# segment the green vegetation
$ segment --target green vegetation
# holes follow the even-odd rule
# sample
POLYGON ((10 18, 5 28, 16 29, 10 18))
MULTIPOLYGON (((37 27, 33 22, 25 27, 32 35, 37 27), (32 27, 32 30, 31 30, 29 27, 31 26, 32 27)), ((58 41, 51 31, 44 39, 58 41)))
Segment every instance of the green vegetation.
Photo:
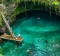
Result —
MULTIPOLYGON (((60 16, 60 0, 7 0, 6 1, 5 0, 3 1, 3 4, 5 4, 6 8, 10 6, 11 7, 10 4, 15 4, 15 8, 14 11, 12 12, 12 14, 8 12, 8 14, 10 14, 9 16, 11 17, 12 20, 11 21, 14 21, 14 19, 12 19, 13 18, 18 14, 25 12, 25 11, 29 11, 29 10, 44 10, 44 11, 49 11, 50 14, 53 13, 60 16), (12 15, 12 14, 14 14, 12 15)), ((3 25, 1 23, 2 20, 0 19, 0 25, 3 25)), ((0 0, 0 4, 2 0, 0 0)), ((8 8, 8 9, 10 9, 8 8)), ((1 18, 1 17, 0 17, 1 18)))
POLYGON ((59 2, 57 1, 52 2, 53 5, 59 5, 59 2))
POLYGON ((59 13, 60 9, 60 2, 56 0, 30 0, 32 1, 25 0, 27 1, 20 0, 19 5, 15 10, 15 12, 14 10, 15 14, 17 14, 30 10, 51 10, 51 12, 55 11, 53 12, 58 15, 60 12, 59 13))
POLYGON ((0 28, 2 25, 2 18, 0 14, 0 28))
POLYGON ((2 1, 3 0, 0 0, 0 4, 2 1))

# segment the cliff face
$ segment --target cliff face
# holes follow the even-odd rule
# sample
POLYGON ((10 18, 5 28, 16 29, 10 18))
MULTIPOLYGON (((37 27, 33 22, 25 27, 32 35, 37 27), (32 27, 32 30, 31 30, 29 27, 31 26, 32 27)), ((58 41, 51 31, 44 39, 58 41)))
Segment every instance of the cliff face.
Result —
POLYGON ((18 6, 16 7, 14 11, 15 15, 20 14, 18 13, 22 13, 26 11, 33 10, 44 10, 49 12, 49 14, 51 9, 51 13, 53 13, 59 16, 60 16, 60 2, 56 0, 54 1, 55 0, 50 1, 46 0, 45 2, 45 0, 39 1, 41 0, 35 1, 37 0, 34 0, 30 1, 20 1, 18 6))
MULTIPOLYGON (((3 0, 3 4, 5 4, 6 8, 5 12, 8 15, 6 17, 7 19, 10 20, 11 22, 15 20, 14 18, 15 18, 15 16, 21 13, 25 12, 30 10, 41 10, 41 11, 46 11, 46 12, 49 12, 50 14, 53 13, 57 15, 60 16, 60 3, 59 0, 51 0, 49 1, 49 0, 31 0, 31 1, 30 0, 3 0), (8 19, 9 17, 10 19, 8 19), (16 6, 14 7, 14 6, 16 6), (12 8, 12 9, 11 8, 12 8)), ((0 19, 0 26, 2 22, 2 20, 0 19)), ((2 0, 0 0, 0 4, 2 0)), ((1 17, 0 17, 1 18, 1 17)))

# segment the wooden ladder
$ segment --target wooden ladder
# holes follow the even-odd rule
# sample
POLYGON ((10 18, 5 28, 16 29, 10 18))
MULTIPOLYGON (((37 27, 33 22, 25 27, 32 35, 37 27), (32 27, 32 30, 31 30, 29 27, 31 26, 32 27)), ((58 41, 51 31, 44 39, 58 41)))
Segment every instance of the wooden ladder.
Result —
POLYGON ((15 36, 13 32, 12 31, 12 30, 9 25, 5 17, 3 12, 1 12, 2 19, 3 19, 7 27, 10 32, 10 33, 13 38, 15 36))

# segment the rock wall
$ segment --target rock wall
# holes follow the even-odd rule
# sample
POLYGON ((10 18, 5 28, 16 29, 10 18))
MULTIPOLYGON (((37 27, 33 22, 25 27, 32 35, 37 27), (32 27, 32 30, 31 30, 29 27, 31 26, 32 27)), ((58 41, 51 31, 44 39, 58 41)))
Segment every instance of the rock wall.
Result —
POLYGON ((60 7, 60 2, 56 1, 52 1, 51 5, 49 1, 43 2, 39 2, 38 4, 38 1, 34 2, 35 1, 21 1, 16 9, 14 10, 15 16, 21 13, 31 10, 38 10, 45 11, 49 13, 50 13, 51 10, 51 13, 56 15, 59 16, 60 16, 60 8, 59 5, 60 7))

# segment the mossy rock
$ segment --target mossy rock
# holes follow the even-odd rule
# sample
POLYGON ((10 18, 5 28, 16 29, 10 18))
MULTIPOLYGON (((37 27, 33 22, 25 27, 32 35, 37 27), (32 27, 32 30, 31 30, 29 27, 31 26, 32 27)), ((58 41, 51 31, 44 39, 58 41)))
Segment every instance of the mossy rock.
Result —
POLYGON ((2 3, 2 0, 0 0, 0 3, 2 3))
POLYGON ((59 5, 59 2, 57 1, 55 1, 51 4, 55 5, 59 5))
POLYGON ((2 18, 0 14, 0 28, 2 25, 2 18))

